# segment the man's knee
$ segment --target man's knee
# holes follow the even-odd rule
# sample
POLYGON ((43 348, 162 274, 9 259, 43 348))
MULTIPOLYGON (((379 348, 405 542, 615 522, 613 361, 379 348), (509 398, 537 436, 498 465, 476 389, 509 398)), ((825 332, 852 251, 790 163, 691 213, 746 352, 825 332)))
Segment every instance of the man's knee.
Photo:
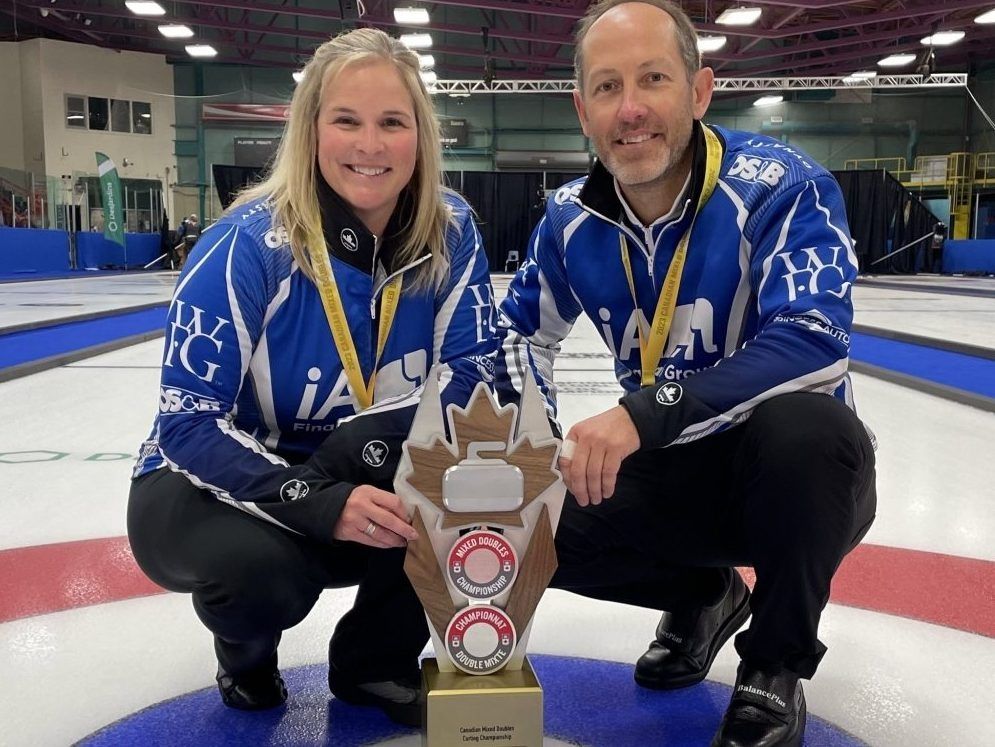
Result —
POLYGON ((841 402, 827 395, 808 393, 795 393, 774 398, 759 406, 745 426, 747 430, 737 461, 738 478, 747 488, 748 509, 754 517, 774 525, 792 527, 791 534, 801 545, 810 540, 810 535, 833 534, 839 543, 849 543, 862 527, 865 532, 873 513, 873 506, 866 503, 873 500, 874 454, 867 432, 855 414, 841 402))
POLYGON ((828 395, 811 393, 792 393, 773 398, 759 405, 745 425, 744 456, 757 466, 782 471, 804 481, 815 479, 826 469, 837 475, 851 474, 856 482, 874 467, 874 455, 866 429, 853 412, 840 401, 828 395))

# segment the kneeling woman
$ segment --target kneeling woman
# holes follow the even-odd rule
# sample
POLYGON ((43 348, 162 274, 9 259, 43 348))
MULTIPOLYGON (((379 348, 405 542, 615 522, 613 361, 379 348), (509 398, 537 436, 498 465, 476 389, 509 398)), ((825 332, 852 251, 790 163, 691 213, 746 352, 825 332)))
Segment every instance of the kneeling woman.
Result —
POLYGON ((443 403, 465 404, 475 384, 489 378, 494 350, 491 291, 485 255, 467 203, 442 187, 438 128, 415 54, 379 30, 359 29, 334 38, 317 49, 294 95, 284 138, 267 180, 250 190, 202 236, 179 279, 168 313, 158 416, 140 454, 130 495, 127 528, 136 559, 151 579, 169 590, 191 593, 196 614, 214 635, 220 695, 231 708, 258 709, 280 705, 288 695, 276 664, 280 633, 304 619, 324 588, 359 584, 355 605, 337 624, 328 652, 331 692, 349 702, 379 706, 398 721, 418 722, 418 656, 429 637, 423 611, 402 570, 404 547, 416 534, 390 485, 421 385, 434 366, 442 366, 443 403))

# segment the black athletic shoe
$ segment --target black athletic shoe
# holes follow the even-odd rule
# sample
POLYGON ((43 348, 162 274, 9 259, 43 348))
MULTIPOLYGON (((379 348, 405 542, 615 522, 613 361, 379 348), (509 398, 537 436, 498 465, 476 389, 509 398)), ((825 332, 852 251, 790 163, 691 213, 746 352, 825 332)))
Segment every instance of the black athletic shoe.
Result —
POLYGON ((264 667, 238 675, 230 675, 219 666, 217 678, 218 687, 223 701, 226 706, 242 710, 252 711, 270 709, 281 705, 287 700, 288 692, 277 665, 267 663, 264 667))
POLYGON ((711 747, 800 747, 804 737, 806 721, 806 704, 801 681, 794 673, 786 670, 771 674, 758 669, 752 669, 741 663, 739 668, 731 702, 718 732, 711 743, 711 747))
POLYGON ((407 676, 385 681, 357 683, 347 677, 333 665, 329 665, 328 681, 330 690, 335 697, 352 705, 379 707, 391 720, 404 725, 414 727, 421 727, 423 719, 424 700, 419 676, 407 676))
POLYGON ((635 665, 634 679, 642 686, 654 689, 673 689, 685 687, 701 682, 706 676, 718 652, 724 644, 745 622, 750 614, 749 602, 750 592, 740 576, 734 569, 727 569, 729 577, 724 596, 713 605, 682 612, 664 612, 657 627, 656 638, 635 665))

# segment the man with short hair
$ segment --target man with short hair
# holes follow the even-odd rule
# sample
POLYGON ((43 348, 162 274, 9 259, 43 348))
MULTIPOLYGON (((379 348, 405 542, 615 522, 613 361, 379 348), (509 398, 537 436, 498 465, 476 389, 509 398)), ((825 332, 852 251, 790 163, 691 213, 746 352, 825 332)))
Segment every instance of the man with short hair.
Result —
POLYGON ((179 242, 175 247, 178 258, 178 268, 182 268, 191 250, 198 240, 202 230, 196 214, 190 214, 189 217, 183 220, 177 232, 177 238, 179 242))
POLYGON ((561 188, 550 199, 500 313, 503 347, 496 374, 502 400, 518 401, 525 367, 530 366, 556 417, 553 359, 578 316, 586 313, 613 354, 617 378, 625 391, 619 405, 570 427, 559 466, 574 498, 565 504, 556 539, 560 566, 552 585, 594 597, 664 610, 654 640, 635 668, 639 684, 664 690, 703 681, 720 647, 753 615, 749 628, 735 638, 740 664, 731 702, 712 744, 725 747, 799 745, 804 735, 806 708, 800 678, 811 678, 826 649, 816 634, 837 566, 868 530, 875 511, 874 456, 869 434, 855 415, 847 366, 852 309, 850 291, 858 270, 839 188, 832 176, 802 152, 769 138, 702 125, 713 90, 713 72, 700 66, 694 28, 683 11, 667 0, 606 0, 591 7, 577 32, 575 103, 579 119, 599 158, 589 175, 561 188), (757 579, 752 595, 734 568, 752 565, 757 579))

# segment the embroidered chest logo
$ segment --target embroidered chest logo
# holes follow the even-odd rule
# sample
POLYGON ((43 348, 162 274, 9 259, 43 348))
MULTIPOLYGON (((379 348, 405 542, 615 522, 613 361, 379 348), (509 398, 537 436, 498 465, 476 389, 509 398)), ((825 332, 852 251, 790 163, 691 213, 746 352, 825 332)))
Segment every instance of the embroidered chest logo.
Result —
POLYGON ((340 240, 344 248, 350 252, 354 252, 358 251, 359 247, 358 239, 354 231, 347 227, 340 232, 340 240))

